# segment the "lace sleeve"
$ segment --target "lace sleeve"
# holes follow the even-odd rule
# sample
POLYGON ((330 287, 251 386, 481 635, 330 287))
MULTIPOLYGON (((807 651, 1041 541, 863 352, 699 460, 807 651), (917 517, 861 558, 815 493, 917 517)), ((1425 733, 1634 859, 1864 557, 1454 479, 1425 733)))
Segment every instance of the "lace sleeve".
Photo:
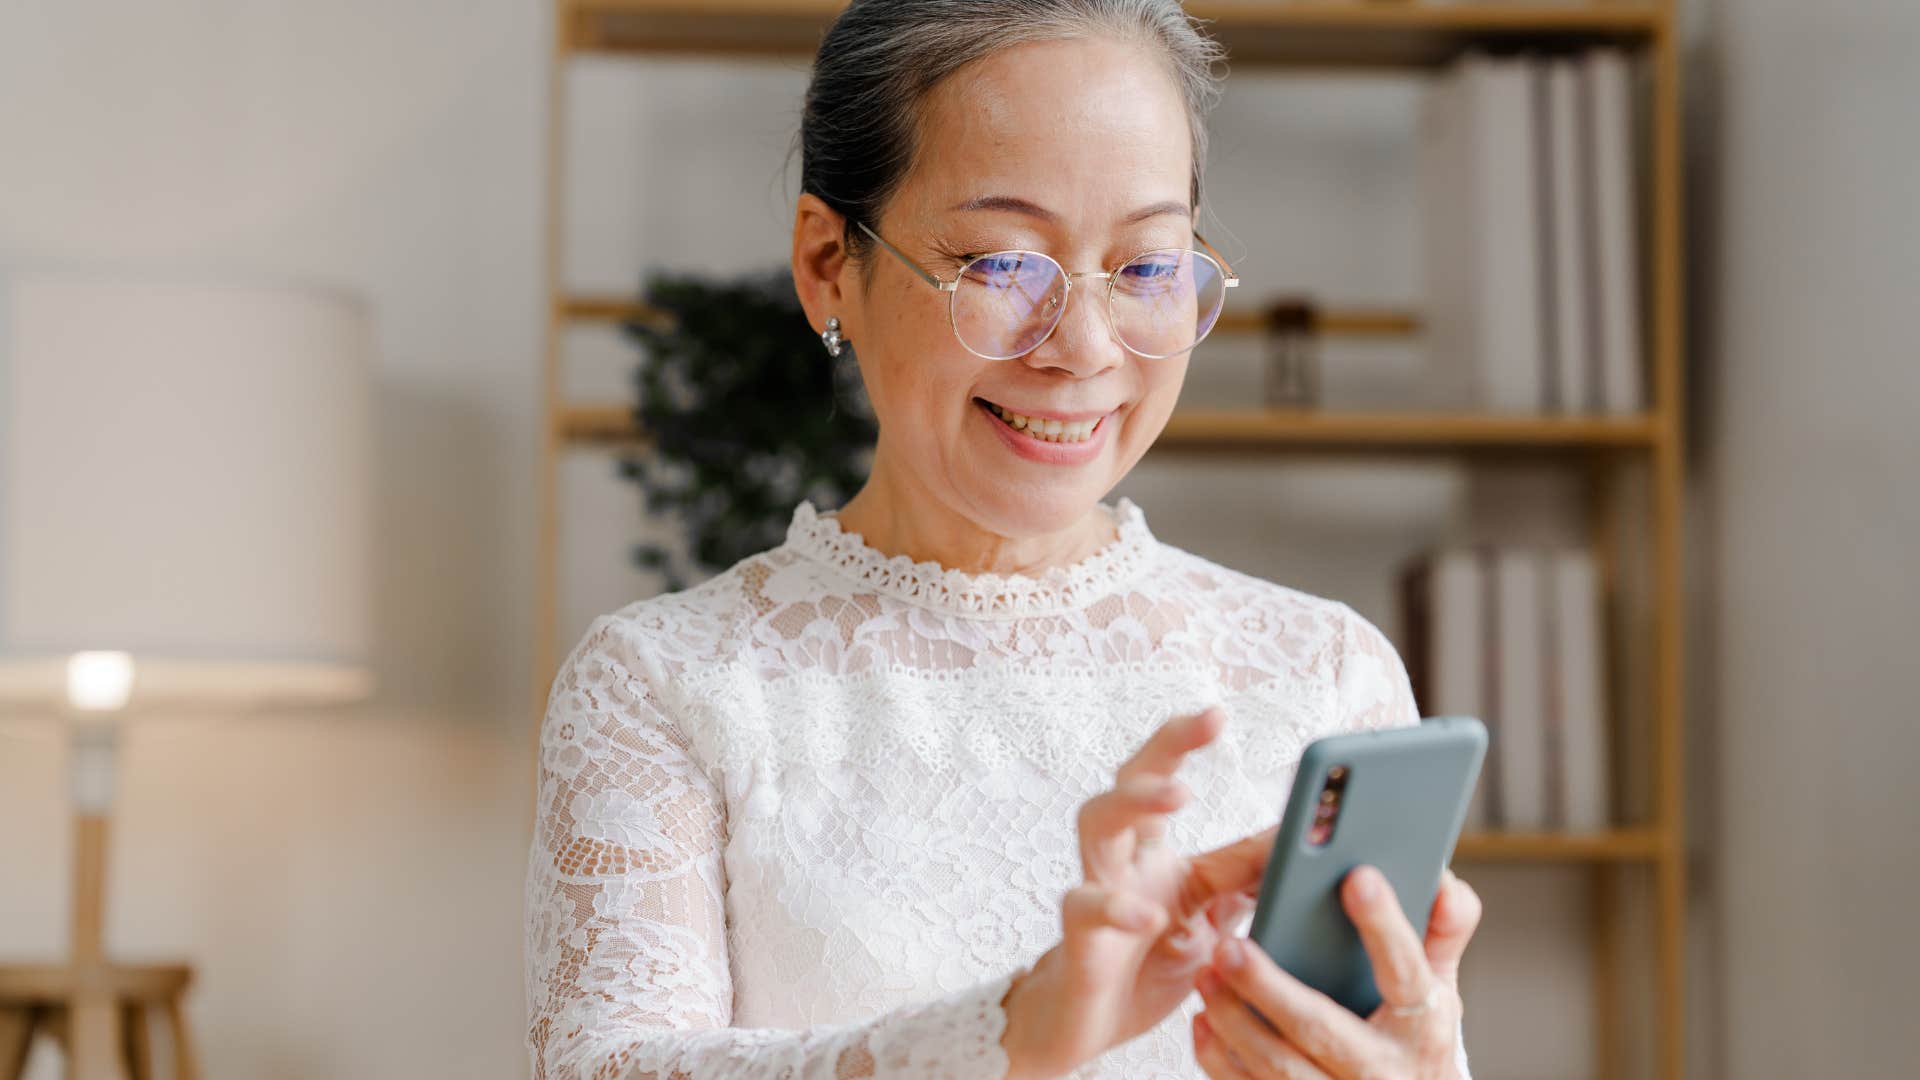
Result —
MULTIPOLYGON (((1404 664, 1393 645, 1376 626, 1348 607, 1338 679, 1342 721, 1344 730, 1382 729, 1417 725, 1421 719, 1404 664)), ((1459 1080, 1471 1080, 1464 1040, 1464 1021, 1456 1025, 1455 1064, 1459 1080)))
POLYGON ((725 803, 653 689, 662 683, 613 616, 602 616, 569 656, 552 689, 541 731, 537 809, 526 884, 527 1042, 535 1079, 654 1080, 780 1078, 831 1080, 871 1077, 999 1078, 1005 1075, 1003 998, 1016 971, 939 999, 902 1007, 863 1022, 794 1030, 732 1028, 732 985, 727 954, 722 857, 726 836, 725 803))
POLYGON ((1341 703, 1342 730, 1380 729, 1418 725, 1420 717, 1405 667, 1394 646, 1376 626, 1349 607, 1345 609, 1338 672, 1338 696, 1341 703))

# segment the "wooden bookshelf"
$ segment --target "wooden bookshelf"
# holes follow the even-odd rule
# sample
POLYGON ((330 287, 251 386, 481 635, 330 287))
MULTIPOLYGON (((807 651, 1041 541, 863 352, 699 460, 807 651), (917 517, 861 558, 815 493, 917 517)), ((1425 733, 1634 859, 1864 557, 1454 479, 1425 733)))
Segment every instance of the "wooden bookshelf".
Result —
MULTIPOLYGON (((1399 337, 1417 334, 1422 326, 1416 312, 1381 308, 1325 308, 1317 312, 1317 329, 1322 335, 1399 337)), ((576 296, 563 297, 558 315, 564 321, 584 323, 605 323, 658 320, 665 317, 635 300, 616 297, 576 296)), ((1267 322, 1257 311, 1230 308, 1222 312, 1213 331, 1214 335, 1259 333, 1267 322)))
POLYGON ((1456 846, 1456 858, 1469 861, 1568 862, 1630 862, 1655 860, 1664 854, 1667 844, 1666 833, 1657 829, 1623 829, 1599 833, 1509 832, 1465 833, 1456 846))
MULTIPOLYGON (((1154 446, 1153 453, 1216 450, 1230 452, 1287 449, 1394 454, 1431 450, 1521 452, 1542 451, 1647 452, 1661 440, 1664 429, 1655 418, 1641 416, 1623 418, 1528 416, 1502 417, 1468 413, 1379 413, 1268 409, 1185 409, 1175 412, 1154 446)), ((645 434, 636 428, 632 408, 624 405, 580 405, 567 407, 556 415, 561 442, 642 447, 645 434)))
MULTIPOLYGON (((1622 466, 1643 470, 1649 488, 1642 539, 1649 550, 1646 638, 1652 684, 1648 700, 1614 710, 1616 726, 1630 713, 1647 729, 1644 754, 1622 764, 1653 776, 1645 820, 1595 834, 1491 832, 1462 836, 1456 858, 1470 862, 1583 866, 1592 874, 1592 941, 1600 1076, 1621 1076, 1617 949, 1627 928, 1613 889, 1616 872, 1652 872, 1654 924, 1645 943, 1653 959, 1656 1075, 1671 1080, 1684 1076, 1685 834, 1682 799, 1684 662, 1681 562, 1685 435, 1682 422, 1681 78, 1674 0, 1589 0, 1422 3, 1417 0, 1194 0, 1186 5, 1227 48, 1234 66, 1433 69, 1471 48, 1629 46, 1643 58, 1652 80, 1644 154, 1648 175, 1644 253, 1650 408, 1645 415, 1622 417, 1503 416, 1438 413, 1343 413, 1278 410, 1181 410, 1170 422, 1154 452, 1295 455, 1304 453, 1566 455, 1583 462, 1591 481, 1596 549, 1614 550, 1629 525, 1613 505, 1622 466)), ((704 56, 805 63, 841 2, 837 0, 556 0, 549 101, 546 270, 548 309, 534 704, 537 716, 554 672, 558 558, 557 477, 561 456, 569 447, 645 447, 627 404, 568 402, 561 392, 562 335, 570 326, 648 316, 630 298, 569 295, 564 288, 562 238, 567 66, 580 55, 704 56)), ((1417 312, 1334 308, 1322 313, 1325 334, 1394 336, 1419 333, 1417 312)), ((1235 309, 1222 318, 1221 333, 1259 332, 1259 313, 1235 309)), ((1619 569, 1603 556, 1602 580, 1614 589, 1619 569)))
MULTIPOLYGON (((1471 45, 1490 43, 1575 45, 1605 42, 1643 44, 1661 30, 1664 6, 1630 0, 1591 4, 1470 3, 1436 4, 1318 0, 1288 3, 1195 1, 1186 5, 1229 50, 1235 62, 1317 67, 1398 67, 1439 65, 1471 45)), ((652 54, 694 54, 809 58, 833 15, 844 5, 833 0, 578 0, 563 7, 566 42, 577 51, 652 54)))

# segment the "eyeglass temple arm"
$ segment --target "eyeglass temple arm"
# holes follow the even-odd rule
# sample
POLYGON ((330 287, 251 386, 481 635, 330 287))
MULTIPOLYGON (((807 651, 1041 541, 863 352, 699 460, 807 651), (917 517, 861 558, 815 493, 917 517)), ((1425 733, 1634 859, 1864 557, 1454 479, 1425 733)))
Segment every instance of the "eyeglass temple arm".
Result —
POLYGON ((1225 256, 1221 253, 1196 230, 1194 235, 1220 263, 1227 275, 1224 281, 1224 287, 1237 287, 1240 283, 1240 279, 1229 264, 1225 256))
POLYGON ((865 223, 857 221, 859 227, 902 262, 925 282, 939 290, 950 292, 956 290, 959 280, 958 274, 953 282, 945 282, 928 272, 883 238, 865 223))

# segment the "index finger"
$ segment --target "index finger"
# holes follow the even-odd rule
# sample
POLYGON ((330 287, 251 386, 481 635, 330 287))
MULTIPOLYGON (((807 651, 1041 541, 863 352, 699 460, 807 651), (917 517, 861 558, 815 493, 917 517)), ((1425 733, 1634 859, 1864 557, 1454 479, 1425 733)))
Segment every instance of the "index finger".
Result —
POLYGON ((1225 711, 1217 704, 1197 712, 1177 717, 1162 724, 1134 754, 1116 770, 1116 781, 1123 781, 1142 774, 1171 777, 1187 754, 1210 742, 1224 726, 1225 711))

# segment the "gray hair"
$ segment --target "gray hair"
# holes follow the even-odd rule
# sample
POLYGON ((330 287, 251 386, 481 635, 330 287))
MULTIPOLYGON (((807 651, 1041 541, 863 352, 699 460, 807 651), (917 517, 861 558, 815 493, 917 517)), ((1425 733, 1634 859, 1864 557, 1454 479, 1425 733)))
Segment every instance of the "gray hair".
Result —
POLYGON ((1191 201, 1198 208, 1207 143, 1205 117, 1219 96, 1224 49, 1201 32, 1178 0, 853 0, 826 32, 815 59, 795 145, 802 157, 801 192, 812 193, 847 219, 844 241, 852 258, 871 271, 872 242, 854 223, 873 225, 913 167, 918 151, 918 124, 924 99, 941 81, 967 65, 1013 45, 1037 41, 1103 37, 1146 46, 1163 60, 1186 102, 1192 146, 1191 201))

